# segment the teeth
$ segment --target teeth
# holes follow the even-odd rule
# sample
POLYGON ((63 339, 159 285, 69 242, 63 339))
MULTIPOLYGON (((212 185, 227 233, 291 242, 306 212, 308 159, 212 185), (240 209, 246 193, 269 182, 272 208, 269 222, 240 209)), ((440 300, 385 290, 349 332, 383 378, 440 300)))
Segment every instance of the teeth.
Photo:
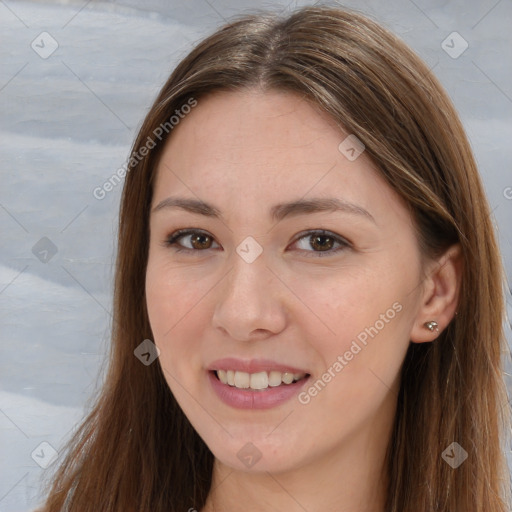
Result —
POLYGON ((231 370, 217 370, 216 372, 219 379, 222 383, 242 389, 248 389, 261 390, 266 389, 269 387, 276 387, 282 384, 290 384, 294 381, 298 381, 307 375, 304 373, 294 373, 286 372, 282 373, 278 371, 270 371, 268 374, 266 371, 250 374, 250 373, 231 370))
POLYGON ((281 372, 275 371, 271 371, 269 375, 269 386, 274 387, 279 386, 282 382, 282 376, 281 372))
POLYGON ((267 372, 263 371, 264 372, 255 373, 250 375, 250 388, 253 389, 264 389, 268 387, 268 376, 267 372))
POLYGON ((235 387, 240 388, 249 388, 250 386, 250 374, 249 374, 245 372, 237 372, 239 371, 235 372, 234 379, 235 387))

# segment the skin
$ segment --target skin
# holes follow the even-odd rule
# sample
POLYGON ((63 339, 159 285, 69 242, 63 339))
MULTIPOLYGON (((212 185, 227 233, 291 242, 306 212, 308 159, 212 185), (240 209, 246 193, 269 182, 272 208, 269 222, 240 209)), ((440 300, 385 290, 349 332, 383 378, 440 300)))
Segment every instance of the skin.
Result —
POLYGON ((403 202, 385 182, 364 152, 351 162, 337 148, 347 135, 330 118, 293 93, 252 91, 216 93, 200 100, 197 107, 173 130, 159 163, 151 208, 171 195, 204 200, 222 211, 222 220, 172 207, 151 213, 149 257, 146 278, 147 305, 155 343, 161 351, 159 361, 169 386, 190 422, 215 455, 212 491, 202 512, 239 510, 241 502, 245 512, 342 510, 346 512, 383 512, 386 480, 384 459, 395 413, 400 369, 410 342, 431 342, 439 335, 423 327, 424 322, 436 319, 441 333, 455 313, 460 277, 460 251, 455 245, 438 260, 424 263, 411 218, 403 202), (215 359, 231 356, 243 359, 267 358, 308 370, 312 383, 322 376, 365 328, 373 325, 397 302, 401 309, 306 405, 295 398, 269 410, 239 410, 222 403, 209 385, 206 368, 215 359), (335 196, 367 210, 375 220, 352 213, 331 211, 304 213, 274 222, 268 212, 278 202, 335 196), (341 244, 323 237, 329 251, 322 251, 305 231, 324 229, 351 243, 341 251, 333 252, 341 244), (207 238, 194 244, 191 236, 183 236, 174 247, 163 244, 168 236, 182 227, 206 230, 207 238), (264 251, 249 264, 235 250, 250 235, 264 251), (236 455, 249 441, 262 453, 261 459, 249 469, 236 455))

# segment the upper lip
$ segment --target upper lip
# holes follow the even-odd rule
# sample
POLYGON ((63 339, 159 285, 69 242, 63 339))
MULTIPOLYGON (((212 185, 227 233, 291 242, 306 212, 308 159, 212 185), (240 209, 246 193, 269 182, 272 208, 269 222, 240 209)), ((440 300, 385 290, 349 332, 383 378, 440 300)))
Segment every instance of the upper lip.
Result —
POLYGON ((252 373, 256 373, 264 371, 278 371, 282 373, 310 373, 306 370, 277 362, 269 359, 256 359, 246 360, 229 357, 216 360, 208 366, 208 370, 212 371, 217 370, 231 370, 252 373))

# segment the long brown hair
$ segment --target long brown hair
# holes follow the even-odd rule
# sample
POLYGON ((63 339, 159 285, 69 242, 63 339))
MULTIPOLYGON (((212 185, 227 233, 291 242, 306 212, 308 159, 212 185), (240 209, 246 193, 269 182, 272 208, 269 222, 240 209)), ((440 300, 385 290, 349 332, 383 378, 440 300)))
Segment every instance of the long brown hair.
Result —
POLYGON ((173 135, 168 119, 185 105, 215 91, 251 88, 297 92, 363 142, 368 153, 386 180, 410 208, 424 257, 434 257, 456 242, 462 246, 463 268, 458 314, 434 343, 410 344, 403 366, 396 418, 388 452, 389 481, 386 512, 507 512, 509 479, 502 445, 509 421, 501 358, 506 346, 503 330, 504 310, 504 276, 488 205, 470 146, 452 102, 424 63, 400 40, 368 18, 351 11, 327 7, 305 7, 283 18, 269 12, 240 17, 201 42, 175 69, 144 120, 131 152, 136 154, 160 133, 157 128, 167 126, 164 137, 144 158, 136 159, 126 176, 120 210, 111 353, 106 378, 93 407, 68 444, 66 456, 58 468, 44 508, 45 512, 124 512, 128 511, 173 512, 203 508, 211 485, 213 455, 186 418, 171 393, 158 363, 145 366, 134 356, 134 350, 144 339, 153 339, 145 303, 145 272, 148 254, 148 222, 155 169, 166 138, 173 135), (457 442, 468 452, 468 459, 455 470, 440 457, 451 442, 457 442))

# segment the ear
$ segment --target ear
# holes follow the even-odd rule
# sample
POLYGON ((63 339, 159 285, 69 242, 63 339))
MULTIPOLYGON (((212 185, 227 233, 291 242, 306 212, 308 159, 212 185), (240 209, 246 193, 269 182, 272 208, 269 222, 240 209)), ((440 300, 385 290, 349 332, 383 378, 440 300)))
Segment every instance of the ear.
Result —
POLYGON ((411 341, 415 343, 429 342, 435 340, 448 325, 456 313, 462 274, 462 261, 461 248, 458 243, 450 247, 442 256, 428 265, 426 277, 423 286, 423 292, 419 309, 410 336, 411 341), (432 331, 425 327, 425 322, 434 321, 438 324, 437 330, 432 331))

